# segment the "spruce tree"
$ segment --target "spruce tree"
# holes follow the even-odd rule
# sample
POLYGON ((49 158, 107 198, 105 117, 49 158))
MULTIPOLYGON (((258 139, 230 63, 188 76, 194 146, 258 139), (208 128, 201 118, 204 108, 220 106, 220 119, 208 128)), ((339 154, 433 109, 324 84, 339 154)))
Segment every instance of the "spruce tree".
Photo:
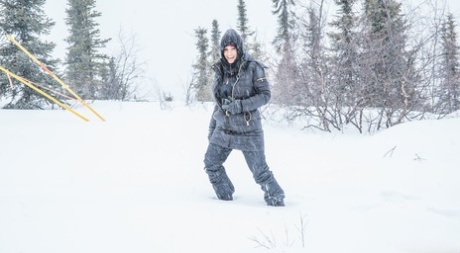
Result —
POLYGON ((237 23, 238 23, 237 27, 243 41, 243 44, 246 51, 250 49, 249 39, 253 32, 251 32, 249 27, 247 13, 246 4, 244 0, 238 0, 238 16, 237 23))
POLYGON ((221 57, 220 46, 221 32, 219 26, 219 24, 217 20, 213 20, 212 24, 211 39, 211 51, 210 53, 211 57, 211 61, 209 62, 213 63, 217 62, 220 58, 221 57))
POLYGON ((195 31, 196 38, 197 40, 195 44, 199 54, 197 63, 193 65, 194 73, 193 72, 194 78, 193 76, 194 83, 192 83, 196 96, 197 101, 206 102, 212 101, 211 91, 210 72, 210 64, 208 60, 209 52, 208 50, 209 46, 209 41, 207 37, 207 29, 203 28, 197 28, 195 31))
POLYGON ((298 105, 303 95, 298 91, 297 87, 299 83, 299 77, 298 68, 294 51, 295 50, 294 41, 292 37, 294 26, 294 14, 290 9, 294 7, 294 0, 272 0, 274 5, 273 15, 278 15, 278 31, 273 43, 280 59, 276 67, 277 67, 273 90, 275 102, 286 105, 298 105))
POLYGON ((101 12, 95 11, 96 4, 96 0, 68 0, 68 7, 66 10, 67 15, 66 20, 70 34, 66 41, 69 45, 65 61, 66 65, 66 79, 69 85, 84 99, 98 99, 98 90, 102 89, 102 75, 107 67, 107 61, 108 57, 99 51, 105 48, 106 44, 111 39, 101 39, 96 18, 101 17, 101 12))
POLYGON ((266 64, 267 61, 268 63, 268 57, 266 52, 262 44, 257 38, 257 33, 255 33, 254 37, 253 35, 253 40, 250 46, 251 47, 250 50, 251 55, 257 60, 266 64))
POLYGON ((338 123, 341 125, 352 122, 361 130, 359 115, 365 105, 364 93, 362 91, 363 86, 359 76, 360 72, 359 45, 359 35, 357 31, 357 23, 358 18, 353 12, 353 6, 356 0, 334 0, 338 8, 334 19, 330 24, 335 32, 328 33, 332 43, 331 50, 333 57, 331 62, 332 76, 330 84, 331 98, 334 102, 331 104, 335 105, 338 117, 338 123))
POLYGON ((261 43, 257 39, 257 33, 251 30, 249 25, 249 21, 247 13, 246 2, 243 0, 239 0, 237 8, 238 10, 237 28, 241 35, 243 41, 245 52, 251 54, 255 59, 260 61, 265 62, 267 57, 263 49, 261 43), (252 37, 252 42, 251 40, 252 37))
MULTIPOLYGON (((54 72, 58 60, 52 58, 51 54, 56 44, 51 42, 43 41, 41 36, 49 34, 50 30, 55 24, 51 19, 47 18, 43 10, 45 0, 31 0, 27 1, 5 0, 0 0, 0 35, 4 37, 9 34, 40 61, 54 72)), ((16 46, 5 39, 1 42, 0 65, 1 65, 15 74, 42 86, 46 86, 49 88, 61 86, 52 81, 50 77, 43 74, 37 65, 30 59, 16 46)), ((23 109, 39 109, 50 102, 44 97, 28 87, 13 79, 12 86, 6 77, 0 79, 0 96, 8 98, 8 102, 4 108, 23 109)))
POLYGON ((274 39, 273 43, 278 53, 282 53, 286 46, 287 45, 292 43, 292 35, 294 27, 294 23, 293 14, 290 9, 295 5, 293 0, 273 0, 273 14, 278 16, 278 25, 277 34, 274 39))
POLYGON ((457 26, 451 13, 447 17, 442 27, 441 36, 442 52, 440 76, 442 81, 441 82, 437 108, 437 112, 442 114, 451 113, 460 109, 460 73, 459 50, 457 39, 457 34, 455 30, 457 26))
MULTIPOLYGON (((355 23, 357 19, 352 11, 353 5, 356 0, 335 0, 335 2, 338 7, 336 18, 331 24, 335 31, 329 34, 332 42, 332 51, 335 55, 333 63, 338 65, 333 69, 337 71, 335 75, 336 82, 335 86, 338 93, 335 95, 346 97, 350 95, 346 92, 355 92, 353 86, 358 85, 358 68, 358 40, 357 42, 358 35, 355 31, 356 27, 355 23)), ((346 105, 354 104, 353 100, 348 99, 346 105)))
POLYGON ((364 5, 366 24, 363 32, 366 38, 367 44, 364 45, 364 57, 361 57, 367 61, 362 63, 367 69, 361 72, 367 74, 361 77, 366 84, 365 88, 366 92, 365 97, 370 100, 367 104, 374 107, 380 108, 380 117, 377 128, 383 127, 382 122, 387 127, 400 123, 412 109, 416 108, 417 104, 423 102, 418 100, 415 87, 418 82, 417 77, 414 73, 414 55, 406 47, 407 40, 406 36, 407 28, 401 9, 401 4, 394 0, 365 0, 364 5))
POLYGON ((124 89, 120 75, 118 73, 118 68, 117 63, 115 57, 111 57, 109 61, 106 70, 102 74, 102 78, 103 86, 101 92, 101 100, 118 100, 125 101, 126 89, 124 89))

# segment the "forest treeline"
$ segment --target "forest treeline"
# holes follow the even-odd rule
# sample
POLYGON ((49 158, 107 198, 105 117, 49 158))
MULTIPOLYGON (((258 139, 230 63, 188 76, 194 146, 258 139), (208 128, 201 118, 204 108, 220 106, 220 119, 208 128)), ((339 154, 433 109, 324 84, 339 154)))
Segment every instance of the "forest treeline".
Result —
MULTIPOLYGON (((261 61, 269 63, 272 88, 272 105, 284 109, 286 120, 306 119, 307 126, 327 131, 342 130, 350 125, 362 132, 387 128, 406 121, 431 117, 441 118, 459 110, 459 94, 460 90, 459 69, 459 48, 457 38, 457 25, 454 15, 446 11, 449 7, 436 1, 425 1, 414 9, 403 11, 403 1, 389 0, 333 0, 335 14, 327 14, 326 0, 312 1, 272 0, 273 12, 277 19, 277 33, 271 44, 273 50, 266 53, 257 41, 257 33, 251 30, 244 0, 238 0, 238 9, 237 29, 243 36, 246 47, 261 61), (423 8, 431 11, 423 12, 423 8)), ((218 22, 214 19, 208 40, 207 28, 199 28, 195 29, 197 50, 199 54, 191 86, 198 100, 206 101, 210 99, 209 88, 213 74, 209 67, 218 58, 219 38, 221 33, 218 22)))
MULTIPOLYGON (((277 19, 276 34, 268 46, 257 41, 257 33, 248 14, 245 0, 235 0, 235 7, 237 12, 235 29, 241 34, 248 52, 269 67, 267 71, 272 89, 271 107, 284 109, 286 120, 306 119, 306 126, 328 131, 339 130, 352 126, 362 132, 387 128, 403 122, 431 117, 442 118, 459 110, 460 105, 459 54, 456 17, 448 11, 448 6, 435 0, 428 0, 411 9, 402 0, 316 0, 271 0, 272 13, 277 19), (333 5, 334 13, 327 12, 333 5), (423 8, 431 10, 424 13, 423 8)), ((43 9, 46 0, 17 1, 13 0, 0 0, 0 64, 43 90, 52 90, 52 96, 65 101, 65 90, 44 73, 14 45, 5 39, 5 35, 11 35, 51 70, 63 78, 83 99, 96 100, 134 100, 138 83, 144 74, 143 65, 136 60, 133 38, 121 36, 117 38, 123 50, 113 56, 102 53, 111 38, 102 38, 97 20, 102 14, 95 10, 97 0, 67 0, 66 17, 65 21, 69 32, 65 60, 55 59, 52 54, 55 44, 44 40, 54 25, 54 21, 47 17, 43 9)), ((221 34, 219 21, 210 19, 210 28, 199 27, 194 30, 197 54, 196 61, 191 67, 193 73, 186 92, 186 103, 212 101, 211 92, 213 74, 210 66, 220 58, 219 45, 221 34)), ((0 79, 0 98, 5 109, 42 109, 51 102, 32 89, 2 75, 0 79)))
MULTIPOLYGON (((101 38, 101 32, 97 20, 103 13, 96 11, 96 0, 67 0, 65 23, 70 34, 64 39, 67 44, 64 60, 54 58, 53 53, 56 43, 45 41, 55 23, 52 19, 48 18, 44 10, 45 0, 30 0, 26 1, 6 0, 0 0, 0 65, 34 87, 48 94, 57 100, 65 103, 74 98, 61 84, 53 80, 52 76, 39 67, 17 46, 6 39, 8 34, 51 72, 62 79, 66 85, 84 100, 128 100, 133 99, 138 82, 144 74, 143 66, 138 61, 135 54, 134 37, 120 33, 116 39, 122 49, 113 55, 108 55, 103 52, 111 38, 101 38)), ((0 73, 0 99, 4 109, 41 109, 50 104, 50 100, 41 95, 37 91, 4 73, 0 73)))

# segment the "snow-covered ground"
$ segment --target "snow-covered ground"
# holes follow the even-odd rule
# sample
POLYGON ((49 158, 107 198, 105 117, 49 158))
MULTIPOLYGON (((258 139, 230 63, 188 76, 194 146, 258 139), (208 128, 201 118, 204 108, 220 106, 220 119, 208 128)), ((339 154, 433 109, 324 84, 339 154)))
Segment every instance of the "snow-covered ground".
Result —
POLYGON ((63 110, 27 111, 0 110, 0 130, 2 134, 0 149, 0 253, 77 253, 228 252, 269 252, 399 253, 460 253, 460 118, 406 123, 372 135, 311 133, 302 132, 297 125, 288 126, 271 120, 265 122, 265 132, 267 161, 286 193, 286 207, 269 207, 264 204, 262 192, 253 180, 241 153, 234 151, 225 165, 236 189, 234 202, 217 201, 203 168, 203 157, 207 144, 207 132, 211 106, 182 107, 177 105, 162 111, 157 103, 96 102, 91 106, 107 120, 102 123, 86 109, 78 108, 92 120, 88 123, 63 110))

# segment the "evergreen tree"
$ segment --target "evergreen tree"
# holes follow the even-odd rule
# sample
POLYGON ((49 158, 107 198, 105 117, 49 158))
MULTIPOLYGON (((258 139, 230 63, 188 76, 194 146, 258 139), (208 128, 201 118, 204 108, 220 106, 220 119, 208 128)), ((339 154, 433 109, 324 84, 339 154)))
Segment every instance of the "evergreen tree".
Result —
MULTIPOLYGON (((11 35, 17 41, 41 62, 53 71, 58 62, 56 59, 52 59, 51 54, 55 46, 54 43, 43 41, 40 36, 49 34, 50 29, 54 26, 54 22, 44 14, 43 7, 46 0, 30 0, 26 1, 8 0, 0 0, 0 27, 2 32, 0 34, 3 37, 7 34, 11 35)), ((15 74, 40 85, 53 85, 58 88, 60 85, 52 81, 50 77, 43 75, 38 66, 13 44, 5 41, 1 43, 0 64, 15 74)), ((0 96, 8 97, 9 102, 4 108, 25 109, 38 109, 50 102, 45 98, 16 80, 12 80, 12 86, 6 77, 0 80, 0 96)))
POLYGON ((268 61, 268 57, 264 49, 262 44, 257 40, 257 33, 255 33, 255 34, 253 37, 253 41, 251 44, 251 48, 250 48, 252 56, 259 61, 264 63, 268 61))
POLYGON ((195 45, 199 53, 198 59, 197 63, 193 65, 194 73, 193 80, 196 82, 192 83, 194 89, 196 93, 196 98, 198 101, 205 102, 212 101, 211 91, 210 72, 211 71, 210 66, 211 65, 208 60, 208 55, 209 41, 207 37, 207 30, 203 28, 199 28, 195 30, 195 33, 197 41, 195 45))
POLYGON ((107 67, 107 61, 108 57, 100 52, 101 49, 105 48, 106 44, 111 39, 101 39, 98 24, 95 19, 101 16, 101 12, 94 11, 96 4, 96 0, 68 0, 68 4, 66 23, 68 25, 70 34, 66 41, 69 45, 65 61, 66 65, 66 78, 69 85, 73 86, 77 93, 84 99, 94 99, 98 98, 98 90, 102 89, 102 78, 101 76, 107 67))
POLYGON ((366 93, 364 97, 368 100, 367 105, 380 108, 381 110, 380 117, 377 128, 378 129, 382 126, 382 122, 388 127, 401 122, 414 107, 419 103, 415 88, 418 78, 414 73, 414 52, 411 52, 406 49, 406 37, 405 33, 407 29, 401 10, 401 4, 393 0, 365 0, 364 5, 366 24, 364 32, 367 42, 364 46, 364 51, 365 55, 361 59, 367 60, 361 64, 368 69, 361 72, 367 74, 361 77, 365 84, 366 93))
POLYGON ((219 24, 217 20, 213 20, 212 24, 211 39, 211 51, 210 56, 211 54, 211 61, 209 62, 213 63, 217 62, 221 57, 220 46, 221 32, 219 26, 219 24))
POLYGON ((292 44, 292 35, 294 27, 294 23, 293 14, 289 9, 294 6, 294 0, 273 0, 273 9, 274 7, 273 14, 278 16, 278 25, 277 34, 273 42, 275 46, 277 53, 283 53, 283 51, 287 46, 292 47, 291 42, 292 44))
POLYGON ((336 107, 337 115, 339 115, 337 124, 341 125, 352 122, 361 130, 358 118, 365 104, 364 103, 361 79, 359 76, 360 72, 359 45, 359 35, 356 30, 358 17, 353 12, 353 6, 356 0, 334 0, 338 8, 336 18, 330 24, 335 32, 329 34, 332 43, 331 50, 333 58, 330 64, 333 72, 330 84, 330 89, 333 103, 336 107), (345 119, 344 123, 342 119, 342 115, 345 119))
POLYGON ((115 57, 111 57, 108 63, 107 67, 102 73, 102 81, 104 84, 100 94, 102 95, 101 99, 106 100, 121 100, 121 101, 125 100, 126 90, 123 86, 121 78, 118 72, 118 68, 117 63, 115 57))
POLYGON ((243 41, 243 43, 245 50, 249 50, 250 48, 249 39, 253 32, 251 32, 248 23, 246 4, 244 0, 238 0, 238 21, 237 19, 238 24, 237 27, 243 41))
MULTIPOLYGON (((358 85, 358 71, 357 67, 358 63, 358 44, 356 40, 357 36, 356 32, 354 32, 356 18, 353 13, 352 9, 353 5, 356 0, 335 0, 335 2, 338 7, 337 15, 335 20, 331 22, 331 26, 338 32, 333 32, 329 34, 332 42, 332 51, 335 55, 335 60, 332 62, 338 64, 334 70, 338 71, 335 75, 337 82, 334 86, 336 86, 337 96, 341 96, 346 97, 350 95, 348 92, 353 90, 353 86, 358 85)), ((347 105, 353 104, 353 101, 347 101, 347 105)))
POLYGON ((294 33, 294 14, 290 10, 294 5, 294 0, 272 0, 274 9, 273 14, 278 15, 278 31, 273 43, 280 59, 277 67, 273 91, 274 95, 274 101, 281 104, 288 105, 298 105, 302 99, 302 94, 298 91, 297 86, 300 81, 296 59, 294 51, 295 50, 294 41, 292 36, 294 33))
POLYGON ((459 50, 457 39, 457 34, 455 30, 457 26, 451 13, 450 13, 442 27, 441 36, 442 48, 441 71, 440 76, 442 81, 440 87, 440 92, 437 112, 442 114, 446 113, 450 113, 460 109, 460 73, 459 50))
POLYGON ((261 44, 257 39, 257 33, 251 30, 249 26, 249 20, 247 16, 247 11, 246 4, 244 0, 239 0, 237 8, 238 8, 238 16, 237 23, 238 23, 237 27, 239 31, 243 41, 245 52, 249 53, 256 59, 260 61, 265 62, 267 59, 266 53, 264 51, 261 44), (252 36, 252 42, 250 40, 252 36))

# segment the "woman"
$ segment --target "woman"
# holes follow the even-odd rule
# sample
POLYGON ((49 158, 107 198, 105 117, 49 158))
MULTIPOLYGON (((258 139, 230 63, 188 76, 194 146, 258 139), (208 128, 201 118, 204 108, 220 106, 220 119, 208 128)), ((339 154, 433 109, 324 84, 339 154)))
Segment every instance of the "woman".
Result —
POLYGON ((264 192, 264 199, 269 206, 284 206, 284 192, 275 179, 266 162, 264 147, 264 138, 259 108, 268 103, 271 94, 264 70, 264 66, 249 55, 244 52, 242 39, 234 29, 228 29, 221 39, 221 60, 213 65, 215 76, 213 87, 213 94, 216 104, 211 119, 208 138, 209 142, 204 161, 206 172, 218 198, 222 200, 233 200, 234 187, 225 170, 223 164, 233 149, 242 151, 248 166, 252 173, 255 180, 261 187, 264 192))

